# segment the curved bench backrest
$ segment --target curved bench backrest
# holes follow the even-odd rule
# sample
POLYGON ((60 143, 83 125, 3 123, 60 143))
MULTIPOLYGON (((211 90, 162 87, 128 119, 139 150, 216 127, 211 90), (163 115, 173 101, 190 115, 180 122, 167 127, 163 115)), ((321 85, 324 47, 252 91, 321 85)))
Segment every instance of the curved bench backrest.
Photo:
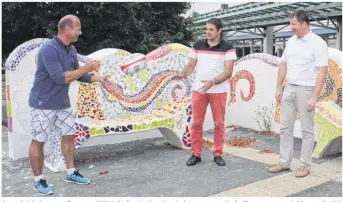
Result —
MULTIPOLYGON (((29 94, 33 84, 34 76, 36 70, 37 54, 40 48, 48 39, 38 38, 26 42, 17 47, 10 55, 5 64, 6 72, 6 100, 7 104, 8 126, 9 148, 9 155, 14 158, 26 157, 30 140, 31 126, 31 120, 30 109, 28 105, 29 94)), ((78 83, 76 82, 71 85, 69 93, 71 95, 77 94, 78 87, 78 83)), ((73 108, 76 108, 76 97, 71 96, 71 102, 74 103, 73 108)))
MULTIPOLYGON (((88 56, 93 59, 97 59, 101 61, 101 65, 100 70, 95 74, 103 76, 109 75, 111 83, 104 87, 99 83, 95 84, 81 84, 80 89, 77 114, 79 118, 89 118, 103 120, 109 119, 124 118, 145 114, 149 114, 155 107, 162 107, 176 97, 185 95, 190 96, 191 84, 193 77, 183 81, 171 81, 170 78, 173 73, 182 71, 188 61, 189 48, 180 44, 167 44, 153 51, 145 56, 146 65, 145 65, 132 74, 128 74, 121 69, 123 62, 132 55, 125 51, 120 50, 106 57, 100 54, 88 56), (85 104, 86 102, 87 106, 81 106, 85 104)), ((139 62, 138 60, 131 63, 139 62)))
MULTIPOLYGON (((235 63, 233 76, 230 80, 230 94, 227 117, 229 119, 228 123, 258 130, 265 130, 265 125, 259 125, 257 120, 263 121, 263 119, 270 121, 270 129, 275 132, 279 133, 279 118, 280 106, 275 104, 275 98, 274 98, 277 79, 277 75, 280 59, 271 55, 263 53, 255 53, 242 58, 235 63)), ((336 49, 329 48, 329 68, 324 90, 323 90, 319 99, 319 103, 324 102, 331 102, 341 109, 342 107, 342 52, 336 49)), ((296 126, 295 131, 295 135, 300 136, 300 128, 296 126)))
MULTIPOLYGON (((104 89, 99 83, 87 84, 76 82, 72 82, 70 86, 69 93, 72 107, 77 117, 81 118, 85 117, 95 119, 111 119, 121 117, 133 116, 150 112, 154 107, 161 107, 166 104, 176 95, 183 95, 190 91, 190 84, 193 78, 184 82, 176 81, 169 81, 169 76, 162 76, 167 74, 168 71, 181 71, 188 62, 188 54, 191 49, 180 44, 168 44, 157 49, 146 55, 146 62, 147 66, 131 76, 124 73, 120 68, 123 60, 131 54, 126 51, 118 49, 103 49, 95 52, 87 56, 79 55, 78 56, 80 66, 84 65, 88 58, 97 59, 101 61, 101 67, 99 71, 92 73, 98 75, 110 75, 110 80, 122 89, 120 96, 105 96, 104 89), (160 79, 155 80, 160 74, 160 79), (145 101, 145 105, 140 104, 145 101)), ((34 76, 36 69, 37 54, 40 48, 48 39, 39 38, 28 41, 17 47, 10 55, 5 64, 6 72, 6 96, 8 120, 9 155, 13 158, 27 157, 27 153, 30 140, 31 126, 31 120, 30 109, 28 105, 29 94, 33 84, 34 76)))

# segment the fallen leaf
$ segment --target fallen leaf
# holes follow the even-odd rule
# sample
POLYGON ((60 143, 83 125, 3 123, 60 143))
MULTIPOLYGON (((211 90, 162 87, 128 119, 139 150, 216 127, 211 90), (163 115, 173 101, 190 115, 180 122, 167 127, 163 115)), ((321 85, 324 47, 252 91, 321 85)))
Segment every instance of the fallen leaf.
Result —
POLYGON ((270 153, 275 153, 270 149, 263 149, 258 152, 259 154, 270 153))
POLYGON ((280 136, 280 134, 270 131, 256 131, 257 134, 267 135, 272 136, 280 136))
POLYGON ((242 147, 248 147, 253 145, 251 144, 256 142, 256 139, 254 138, 234 138, 228 141, 225 142, 233 146, 242 147))
POLYGON ((96 158, 92 157, 91 158, 84 161, 84 163, 90 163, 95 161, 95 159, 96 158))
POLYGON ((106 170, 101 170, 99 173, 99 175, 106 174, 109 172, 106 170))
POLYGON ((86 160, 80 162, 87 163, 92 163, 96 161, 100 161, 105 159, 107 157, 101 156, 95 156, 97 157, 92 157, 86 160))
POLYGON ((203 141, 203 147, 206 148, 211 149, 213 147, 213 143, 207 140, 203 141))

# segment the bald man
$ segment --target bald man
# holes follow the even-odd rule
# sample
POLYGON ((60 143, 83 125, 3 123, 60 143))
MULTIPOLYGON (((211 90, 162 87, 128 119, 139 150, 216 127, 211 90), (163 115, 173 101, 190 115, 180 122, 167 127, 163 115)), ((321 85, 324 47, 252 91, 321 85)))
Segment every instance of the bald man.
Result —
POLYGON ((85 65, 80 67, 78 62, 76 48, 70 43, 76 42, 81 33, 81 23, 77 16, 67 15, 60 20, 58 24, 58 34, 44 44, 41 48, 38 53, 37 69, 35 75, 33 86, 30 93, 29 102, 32 118, 31 122, 32 128, 32 140, 29 151, 29 156, 34 176, 34 188, 40 195, 49 195, 54 193, 48 185, 42 174, 43 161, 44 157, 43 148, 44 143, 50 135, 62 135, 61 149, 66 162, 67 169, 67 173, 64 179, 67 182, 73 182, 77 184, 89 184, 90 180, 79 173, 74 166, 74 148, 75 118, 72 110, 68 93, 70 83, 76 80, 82 82, 105 82, 107 77, 96 76, 88 73, 100 68, 100 61, 90 60, 85 65))

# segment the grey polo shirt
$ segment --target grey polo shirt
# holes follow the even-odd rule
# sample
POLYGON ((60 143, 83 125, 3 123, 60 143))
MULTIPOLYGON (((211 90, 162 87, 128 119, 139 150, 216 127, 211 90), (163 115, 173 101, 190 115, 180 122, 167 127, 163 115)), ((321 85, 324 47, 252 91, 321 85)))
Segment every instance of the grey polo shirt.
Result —
MULTIPOLYGON (((64 109, 71 107, 70 102, 69 93, 68 95, 69 88, 69 84, 65 84, 65 79, 64 72, 68 71, 72 71, 78 69, 79 65, 77 57, 77 51, 73 45, 66 46, 60 39, 55 36, 51 39, 46 42, 41 48, 38 53, 37 65, 37 69, 35 74, 33 86, 30 93, 29 102, 29 106, 34 108, 41 109, 55 110, 64 109)), ((87 73, 79 78, 78 81, 85 82, 90 82, 92 74, 87 73)))

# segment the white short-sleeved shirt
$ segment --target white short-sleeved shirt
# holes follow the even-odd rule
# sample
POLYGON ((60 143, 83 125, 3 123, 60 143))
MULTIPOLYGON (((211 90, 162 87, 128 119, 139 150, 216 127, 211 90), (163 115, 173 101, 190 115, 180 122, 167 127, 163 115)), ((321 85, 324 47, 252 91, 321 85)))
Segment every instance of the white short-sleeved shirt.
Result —
POLYGON ((317 77, 319 71, 319 67, 328 66, 328 47, 326 43, 322 38, 315 34, 310 31, 301 40, 295 35, 291 37, 288 41, 285 49, 281 58, 281 61, 287 63, 287 71, 286 78, 288 83, 303 86, 315 86, 317 77))
MULTIPOLYGON (((221 40, 217 46, 210 47, 206 39, 200 39, 194 43, 192 50, 190 54, 190 58, 197 59, 196 70, 196 76, 195 80, 193 84, 193 90, 198 91, 204 84, 201 80, 212 80, 214 79, 224 72, 225 68, 224 67, 224 60, 235 60, 237 59, 236 55, 235 50, 231 44, 223 40, 221 40)), ((211 87, 206 93, 221 93, 228 92, 229 88, 227 80, 225 82, 211 87)))

